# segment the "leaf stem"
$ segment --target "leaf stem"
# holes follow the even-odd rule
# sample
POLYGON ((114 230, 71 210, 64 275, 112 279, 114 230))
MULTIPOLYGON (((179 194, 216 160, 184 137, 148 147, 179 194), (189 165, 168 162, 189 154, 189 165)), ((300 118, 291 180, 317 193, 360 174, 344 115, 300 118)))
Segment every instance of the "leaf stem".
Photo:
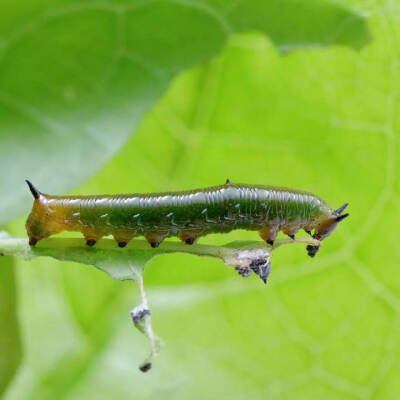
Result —
POLYGON ((89 255, 100 252, 109 251, 115 252, 120 254, 127 253, 134 253, 135 250, 148 252, 154 255, 179 252, 192 254, 200 256, 208 256, 218 258, 224 260, 235 251, 242 249, 246 249, 253 248, 257 249, 264 248, 272 251, 282 246, 294 244, 315 245, 321 245, 320 241, 310 238, 300 238, 295 240, 289 239, 278 239, 273 246, 268 245, 264 242, 258 241, 237 241, 229 243, 223 246, 196 244, 190 246, 179 242, 167 241, 163 242, 157 249, 151 249, 145 240, 132 240, 126 248, 120 249, 112 239, 104 239, 97 244, 94 248, 84 246, 82 239, 56 238, 47 239, 40 242, 34 247, 29 246, 27 238, 2 237, 0 240, 0 254, 6 256, 14 256, 29 259, 42 256, 50 256, 62 260, 68 260, 68 256, 78 249, 82 258, 79 262, 86 263, 83 259, 85 254, 89 255), (70 254, 66 251, 70 249, 70 254))

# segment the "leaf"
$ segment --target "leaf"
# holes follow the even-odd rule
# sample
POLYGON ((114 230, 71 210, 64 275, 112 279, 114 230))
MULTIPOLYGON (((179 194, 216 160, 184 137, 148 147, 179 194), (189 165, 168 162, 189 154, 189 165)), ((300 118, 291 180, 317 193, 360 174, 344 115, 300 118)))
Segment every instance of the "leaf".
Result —
POLYGON ((0 24, 0 167, 8 173, 1 175, 0 224, 8 221, 27 209, 29 195, 23 180, 28 177, 44 192, 63 193, 87 179, 120 149, 131 133, 136 130, 143 116, 166 89, 172 77, 183 69, 207 61, 219 52, 230 34, 250 30, 258 30, 270 36, 278 46, 285 50, 300 46, 320 46, 340 44, 359 48, 369 40, 369 33, 363 17, 339 5, 319 0, 303 2, 292 0, 266 2, 252 1, 202 1, 160 0, 147 2, 89 1, 79 4, 71 0, 39 1, 3 1, 0 24))
POLYGON ((114 240, 104 239, 93 248, 84 245, 81 239, 48 239, 34 247, 29 246, 28 239, 15 238, 0 232, 0 256, 11 256, 22 257, 28 260, 42 256, 52 257, 61 261, 70 261, 94 266, 110 275, 113 279, 140 281, 145 266, 154 256, 179 252, 202 256, 214 257, 222 260, 225 264, 239 268, 248 269, 248 273, 254 272, 264 279, 256 268, 251 265, 253 260, 265 259, 269 261, 273 251, 284 245, 296 244, 311 245, 321 245, 319 241, 311 238, 293 240, 289 239, 278 239, 272 248, 264 242, 235 241, 224 246, 194 245, 190 246, 172 241, 164 242, 157 249, 149 248, 148 242, 144 240, 136 240, 130 243, 128 247, 123 250, 117 247, 114 240))
POLYGON ((0 339, 0 397, 2 396, 8 384, 14 376, 21 361, 21 348, 20 335, 16 310, 17 294, 14 279, 14 263, 12 257, 0 257, 0 318, 1 322, 0 339))
MULTIPOLYGON (((136 240, 123 250, 117 247, 114 240, 107 239, 103 240, 93 249, 83 245, 82 240, 74 239, 50 239, 33 248, 29 246, 28 240, 15 238, 0 232, 0 256, 12 256, 23 257, 28 260, 37 257, 49 256, 62 261, 72 261, 95 266, 117 280, 132 280, 138 283, 142 302, 131 311, 131 316, 135 326, 150 340, 151 353, 139 367, 142 372, 146 372, 151 368, 153 360, 158 354, 161 345, 160 341, 154 333, 151 321, 151 311, 149 307, 143 281, 143 270, 148 261, 156 255, 181 252, 204 256, 220 258, 228 265, 234 266, 241 276, 246 277, 253 273, 259 276, 266 283, 270 270, 272 250, 288 244, 320 244, 317 240, 311 239, 294 241, 290 239, 277 241, 273 249, 266 246, 264 242, 256 242, 251 244, 234 242, 226 246, 222 247, 199 245, 188 246, 182 243, 167 242, 162 244, 156 249, 150 249, 147 242, 136 240)), ((18 337, 12 330, 16 330, 15 316, 9 315, 15 324, 10 327, 11 333, 15 334, 18 345, 18 337)), ((13 351, 18 353, 19 346, 10 349, 11 360, 15 359, 13 351)), ((6 331, 4 339, 9 340, 10 331, 6 331)), ((14 365, 11 361, 8 366, 13 373, 14 365)), ((7 359, 4 359, 4 367, 7 359)))
MULTIPOLYGON (((180 77, 144 122, 139 132, 115 158, 95 178, 79 189, 80 193, 128 191, 133 187, 139 192, 200 187, 223 182, 228 177, 231 181, 282 185, 310 190, 337 207, 349 200, 350 217, 325 243, 315 260, 309 261, 300 245, 275 254, 273 278, 266 288, 257 281, 243 283, 220 271, 213 261, 181 255, 161 256, 148 264, 145 274, 149 300, 156 311, 154 323, 167 345, 151 375, 151 384, 142 376, 132 372, 143 344, 131 335, 124 321, 106 323, 112 331, 105 345, 98 350, 99 357, 89 362, 85 378, 68 381, 75 398, 113 397, 146 399, 152 396, 179 399, 193 398, 272 399, 396 399, 399 392, 399 308, 400 284, 397 230, 400 218, 398 172, 398 112, 400 89, 398 73, 399 50, 396 42, 400 33, 393 6, 358 5, 360 12, 370 12, 374 41, 359 53, 338 47, 312 52, 301 51, 281 56, 270 42, 260 35, 235 36, 220 57, 203 68, 197 68, 180 77)), ((237 239, 255 239, 250 231, 204 238, 202 242, 215 244, 237 239)), ((76 288, 81 272, 78 268, 69 278, 70 298, 85 298, 76 288)), ((61 376, 49 368, 38 372, 34 376, 61 376)), ((63 393, 56 384, 49 389, 55 398, 63 393)), ((46 347, 44 341, 31 347, 31 354, 46 347)), ((122 306, 119 298, 114 302, 117 312, 122 306)), ((79 326, 73 319, 70 324, 77 330, 79 326)), ((29 337, 39 336, 31 331, 29 337)))
POLYGON ((13 237, 2 234, 0 238, 0 256, 13 256, 22 257, 28 260, 37 257, 49 256, 62 261, 71 261, 95 266, 117 280, 137 280, 138 276, 142 275, 144 267, 149 260, 157 255, 179 252, 218 258, 232 266, 241 266, 242 258, 246 256, 250 260, 254 257, 270 257, 271 251, 288 244, 321 244, 316 240, 311 238, 294 240, 288 239, 278 240, 271 249, 263 242, 233 242, 221 247, 216 246, 198 245, 188 246, 184 244, 171 241, 163 243, 156 249, 150 248, 148 242, 144 240, 134 240, 126 249, 122 250, 115 245, 115 241, 110 239, 104 239, 93 248, 85 246, 81 239, 47 239, 36 247, 29 246, 27 239, 13 237))
MULTIPOLYGON (((132 288, 122 283, 106 298, 104 275, 77 265, 61 265, 50 261, 19 263, 22 285, 20 311, 29 310, 31 316, 49 328, 44 332, 35 320, 24 321, 24 340, 28 342, 24 367, 26 371, 10 389, 8 400, 30 397, 16 394, 39 393, 51 398, 97 399, 122 398, 146 399, 150 398, 197 399, 211 398, 252 399, 397 399, 399 391, 399 306, 400 286, 398 238, 399 207, 398 152, 399 61, 397 3, 348 2, 362 15, 368 15, 374 40, 359 53, 336 47, 311 52, 300 50, 281 57, 270 41, 259 35, 235 36, 219 59, 179 77, 146 119, 138 133, 99 174, 79 189, 79 193, 131 191, 145 192, 199 187, 222 182, 228 177, 233 181, 283 185, 311 190, 337 207, 349 200, 350 217, 326 242, 315 260, 309 260, 298 245, 274 254, 273 278, 266 287, 255 279, 243 283, 218 261, 178 254, 157 257, 146 266, 145 279, 155 327, 166 343, 155 369, 147 376, 134 371, 146 352, 144 341, 133 333, 124 311, 132 304, 132 288), (85 321, 91 328, 89 334, 82 326, 83 312, 69 308, 71 304, 91 304, 97 301, 103 308, 96 308, 85 321), (58 344, 51 363, 43 359, 53 341, 58 344), (61 310, 49 310, 48 291, 61 310), (82 289, 82 279, 94 286, 93 295, 82 289), (66 354, 81 366, 78 374, 66 354), (63 330, 54 331, 49 327, 63 325, 63 330)), ((206 237, 201 243, 221 244, 239 239, 255 240, 251 231, 206 237)), ((12 227, 23 233, 23 220, 12 227)))

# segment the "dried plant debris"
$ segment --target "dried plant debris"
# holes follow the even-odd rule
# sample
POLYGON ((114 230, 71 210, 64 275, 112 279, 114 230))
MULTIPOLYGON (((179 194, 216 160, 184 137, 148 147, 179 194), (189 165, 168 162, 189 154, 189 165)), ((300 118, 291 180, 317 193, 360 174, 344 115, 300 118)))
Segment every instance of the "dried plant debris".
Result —
POLYGON ((259 276, 262 281, 266 284, 271 268, 271 263, 270 259, 272 254, 272 251, 266 248, 250 248, 243 250, 238 250, 231 256, 224 260, 226 264, 234 266, 236 270, 242 277, 246 277, 250 276, 252 272, 259 276))

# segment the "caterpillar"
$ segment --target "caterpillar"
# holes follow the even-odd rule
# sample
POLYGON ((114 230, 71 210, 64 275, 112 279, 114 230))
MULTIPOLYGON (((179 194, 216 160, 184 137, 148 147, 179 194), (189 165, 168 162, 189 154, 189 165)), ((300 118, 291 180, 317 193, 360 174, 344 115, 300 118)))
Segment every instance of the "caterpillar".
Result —
MULTIPOLYGON (((26 227, 30 245, 33 246, 40 240, 63 231, 81 231, 88 246, 93 246, 103 236, 112 235, 120 247, 125 247, 133 237, 143 235, 152 247, 156 248, 166 237, 177 236, 188 245, 195 243, 199 237, 212 233, 225 233, 235 229, 256 230, 269 245, 273 245, 278 232, 282 231, 294 240, 298 230, 302 229, 316 239, 322 241, 332 233, 338 224, 350 214, 342 214, 348 203, 335 210, 319 197, 307 192, 278 187, 246 184, 234 184, 228 180, 223 185, 189 191, 143 194, 102 195, 86 196, 58 196, 43 194, 27 180, 28 186, 34 198, 33 208, 26 222, 26 227)), ((309 245, 307 251, 309 256, 314 257, 320 247, 309 245)))

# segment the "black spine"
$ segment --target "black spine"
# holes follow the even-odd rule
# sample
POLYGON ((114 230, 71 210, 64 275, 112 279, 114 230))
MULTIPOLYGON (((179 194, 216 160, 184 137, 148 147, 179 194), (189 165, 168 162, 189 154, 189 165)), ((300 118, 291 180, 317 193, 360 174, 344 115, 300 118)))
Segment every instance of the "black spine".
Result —
POLYGON ((28 180, 26 180, 26 184, 27 183, 30 190, 34 198, 37 199, 39 198, 41 193, 40 192, 40 191, 36 189, 32 183, 28 180))

